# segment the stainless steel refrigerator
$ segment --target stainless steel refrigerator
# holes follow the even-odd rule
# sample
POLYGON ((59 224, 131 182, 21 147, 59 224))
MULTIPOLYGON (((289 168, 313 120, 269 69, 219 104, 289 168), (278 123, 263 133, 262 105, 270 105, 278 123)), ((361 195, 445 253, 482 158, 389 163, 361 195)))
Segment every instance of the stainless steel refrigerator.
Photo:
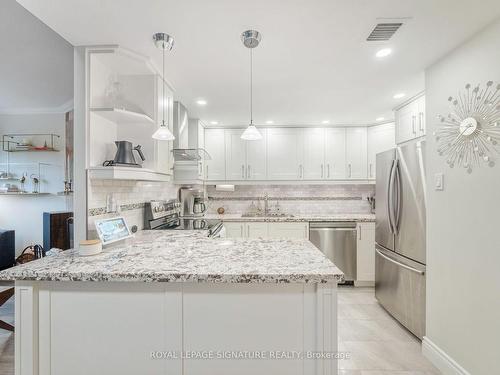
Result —
POLYGON ((421 141, 403 146, 378 154, 376 158, 376 223, 375 292, 376 298, 384 308, 417 337, 422 338, 425 333, 425 284, 426 262, 425 230, 426 222, 425 165, 425 142, 421 141))

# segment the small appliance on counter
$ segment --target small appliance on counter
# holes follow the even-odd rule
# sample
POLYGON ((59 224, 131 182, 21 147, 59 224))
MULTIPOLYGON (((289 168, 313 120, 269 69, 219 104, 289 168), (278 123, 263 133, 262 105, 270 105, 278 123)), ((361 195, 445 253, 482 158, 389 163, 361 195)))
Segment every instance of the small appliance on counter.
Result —
POLYGON ((128 141, 115 141, 117 148, 115 156, 113 160, 106 160, 103 164, 103 166, 115 166, 142 168, 142 165, 137 163, 134 156, 133 151, 137 151, 142 161, 146 160, 143 153, 140 145, 133 147, 132 143, 128 141))
POLYGON ((164 201, 156 200, 146 204, 145 209, 145 221, 144 225, 145 229, 156 230, 208 230, 208 236, 213 238, 218 237, 224 237, 225 229, 221 221, 217 219, 209 220, 199 217, 180 217, 179 215, 181 211, 181 204, 179 201, 174 199, 175 200, 164 201))
POLYGON ((180 216, 183 217, 199 217, 204 215, 206 208, 205 200, 203 191, 201 191, 189 186, 179 187, 178 194, 178 199, 181 205, 180 216))

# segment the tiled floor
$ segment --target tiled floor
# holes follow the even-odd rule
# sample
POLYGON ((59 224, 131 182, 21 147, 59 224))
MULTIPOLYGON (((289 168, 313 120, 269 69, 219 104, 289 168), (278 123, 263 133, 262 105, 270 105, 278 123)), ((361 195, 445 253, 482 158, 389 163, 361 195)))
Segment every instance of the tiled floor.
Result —
POLYGON ((339 360, 339 375, 429 375, 440 374, 421 353, 421 346, 420 341, 407 331, 378 304, 374 296, 374 288, 339 287, 338 299, 339 333, 339 350, 351 354, 349 359, 339 360))
MULTIPOLYGON (((341 287, 338 294, 339 334, 339 350, 350 354, 350 359, 339 360, 339 375, 431 375, 440 374, 421 354, 420 342, 408 332, 378 305, 374 297, 374 290, 370 288, 361 288, 341 287)), ((0 329, 0 375, 14 375, 14 337, 12 333, 0 329)), ((13 298, 0 308, 0 318, 13 324, 14 306, 14 300, 13 298)))

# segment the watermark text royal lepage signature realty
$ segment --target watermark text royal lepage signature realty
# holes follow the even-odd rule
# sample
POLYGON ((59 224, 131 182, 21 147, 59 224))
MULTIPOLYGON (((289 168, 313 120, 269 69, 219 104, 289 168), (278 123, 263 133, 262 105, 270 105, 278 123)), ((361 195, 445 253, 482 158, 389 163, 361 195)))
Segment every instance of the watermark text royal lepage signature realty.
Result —
POLYGON ((244 351, 216 350, 208 350, 204 351, 150 351, 150 359, 157 360, 175 360, 180 359, 203 360, 301 360, 305 359, 314 360, 326 360, 330 359, 345 360, 351 357, 350 352, 336 352, 298 351, 244 351))

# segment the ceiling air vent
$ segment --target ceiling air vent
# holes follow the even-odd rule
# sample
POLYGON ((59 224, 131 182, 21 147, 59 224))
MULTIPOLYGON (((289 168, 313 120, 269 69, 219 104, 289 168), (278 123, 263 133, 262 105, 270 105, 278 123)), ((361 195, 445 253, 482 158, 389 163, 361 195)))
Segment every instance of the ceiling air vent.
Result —
POLYGON ((367 39, 367 41, 388 41, 403 24, 404 23, 380 23, 376 25, 376 26, 370 34, 367 39))

